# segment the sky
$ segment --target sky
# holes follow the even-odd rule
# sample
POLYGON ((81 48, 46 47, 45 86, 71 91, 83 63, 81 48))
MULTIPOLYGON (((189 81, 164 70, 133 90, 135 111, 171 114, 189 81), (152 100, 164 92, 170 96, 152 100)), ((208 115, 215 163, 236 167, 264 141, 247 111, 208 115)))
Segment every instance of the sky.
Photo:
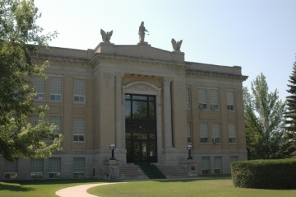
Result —
POLYGON ((242 66, 242 74, 249 78, 242 84, 250 88, 252 82, 261 72, 265 75, 270 91, 278 90, 280 99, 284 100, 287 95, 287 84, 292 71, 296 55, 296 0, 49 0, 35 0, 35 4, 42 15, 37 24, 44 28, 44 33, 58 31, 58 37, 49 43, 50 46, 79 49, 93 49, 102 41, 100 30, 109 31, 113 30, 111 42, 117 45, 135 45, 139 42, 138 29, 143 20, 150 35, 146 34, 145 41, 153 47, 169 51, 173 50, 171 42, 172 37, 177 41, 183 40, 181 51, 185 53, 185 61, 204 63, 226 66, 242 66))

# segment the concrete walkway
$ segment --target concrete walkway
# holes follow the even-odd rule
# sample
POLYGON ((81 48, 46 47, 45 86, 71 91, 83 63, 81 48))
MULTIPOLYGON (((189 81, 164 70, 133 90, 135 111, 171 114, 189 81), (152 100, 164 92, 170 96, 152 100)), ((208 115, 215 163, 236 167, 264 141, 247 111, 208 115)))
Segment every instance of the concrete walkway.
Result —
POLYGON ((96 184, 88 184, 75 186, 66 188, 56 191, 56 195, 58 195, 60 197, 95 197, 97 196, 87 193, 87 191, 88 189, 94 187, 104 185, 115 184, 117 183, 98 183, 96 184))

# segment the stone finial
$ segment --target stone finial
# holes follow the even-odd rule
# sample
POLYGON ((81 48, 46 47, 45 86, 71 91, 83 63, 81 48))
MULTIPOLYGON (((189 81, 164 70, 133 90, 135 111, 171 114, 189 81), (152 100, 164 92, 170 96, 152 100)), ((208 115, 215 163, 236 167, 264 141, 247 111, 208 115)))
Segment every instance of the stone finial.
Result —
POLYGON ((109 32, 106 33, 105 31, 101 29, 101 32, 100 30, 102 37, 102 39, 104 43, 110 43, 110 40, 113 33, 113 30, 109 32))
POLYGON ((182 40, 181 40, 177 42, 176 43, 175 39, 172 38, 171 42, 173 47, 174 51, 179 52, 180 52, 181 44, 182 44, 182 40))

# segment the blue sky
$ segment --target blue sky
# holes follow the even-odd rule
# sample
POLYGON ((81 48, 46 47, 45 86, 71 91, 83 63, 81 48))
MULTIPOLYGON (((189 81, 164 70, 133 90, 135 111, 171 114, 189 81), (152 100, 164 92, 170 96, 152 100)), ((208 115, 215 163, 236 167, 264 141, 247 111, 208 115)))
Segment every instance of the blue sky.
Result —
POLYGON ((142 20, 149 32, 145 39, 151 46, 172 52, 171 39, 184 40, 180 50, 185 53, 185 61, 207 63, 228 66, 241 66, 243 75, 250 76, 244 85, 250 87, 251 81, 262 72, 266 76, 270 91, 278 90, 281 99, 285 99, 289 76, 291 75, 296 52, 296 0, 49 0, 34 0, 42 15, 38 22, 46 32, 58 31, 60 36, 49 43, 51 46, 80 49, 94 49, 101 41, 100 29, 107 31, 113 30, 111 42, 117 45, 132 45, 138 43, 138 28, 142 20))

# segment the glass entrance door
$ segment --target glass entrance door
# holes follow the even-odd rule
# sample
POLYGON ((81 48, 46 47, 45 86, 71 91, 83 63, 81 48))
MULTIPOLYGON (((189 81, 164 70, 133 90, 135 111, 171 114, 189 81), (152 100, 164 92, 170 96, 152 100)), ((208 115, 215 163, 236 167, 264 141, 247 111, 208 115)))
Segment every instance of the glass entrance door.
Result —
POLYGON ((155 96, 143 95, 139 95, 125 94, 125 124, 126 138, 127 160, 128 163, 145 162, 157 162, 157 154, 156 146, 157 148, 156 139, 156 115, 155 100, 155 96))

